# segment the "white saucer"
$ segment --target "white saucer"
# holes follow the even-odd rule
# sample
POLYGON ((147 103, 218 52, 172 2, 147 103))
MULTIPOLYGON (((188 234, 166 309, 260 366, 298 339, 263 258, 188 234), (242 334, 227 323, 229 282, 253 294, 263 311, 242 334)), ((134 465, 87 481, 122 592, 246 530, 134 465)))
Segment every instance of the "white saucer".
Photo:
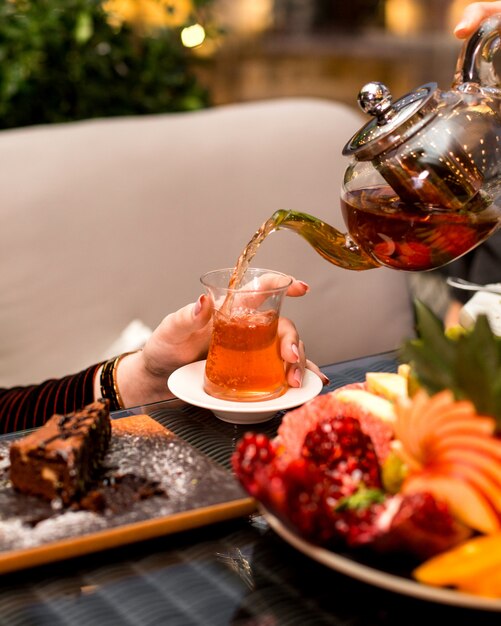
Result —
POLYGON ((279 411, 299 406, 319 394, 323 385, 321 379, 314 373, 309 370, 305 371, 302 388, 290 388, 281 396, 275 399, 252 402, 241 402, 221 400, 207 394, 203 388, 205 360, 183 366, 172 373, 168 380, 168 386, 171 392, 183 401, 193 405, 211 410, 218 418, 226 422, 237 424, 250 424, 263 422, 269 420, 279 411))

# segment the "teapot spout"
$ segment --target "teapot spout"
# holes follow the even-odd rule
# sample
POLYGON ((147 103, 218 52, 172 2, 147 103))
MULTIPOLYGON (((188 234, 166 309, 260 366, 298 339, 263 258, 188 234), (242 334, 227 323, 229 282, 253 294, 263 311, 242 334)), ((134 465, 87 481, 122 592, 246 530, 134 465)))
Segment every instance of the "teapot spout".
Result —
POLYGON ((322 258, 335 265, 344 269, 359 271, 371 269, 379 267, 378 263, 358 247, 347 234, 344 234, 321 220, 308 214, 294 211, 278 210, 273 215, 271 219, 274 225, 274 230, 290 230, 298 234, 308 242, 322 258))

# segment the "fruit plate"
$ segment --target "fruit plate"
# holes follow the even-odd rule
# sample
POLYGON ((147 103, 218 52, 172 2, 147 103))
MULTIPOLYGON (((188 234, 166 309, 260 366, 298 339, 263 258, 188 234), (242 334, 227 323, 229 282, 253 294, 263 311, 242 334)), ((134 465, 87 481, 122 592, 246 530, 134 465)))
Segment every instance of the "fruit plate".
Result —
POLYGON ((305 540, 289 529, 272 513, 261 507, 263 515, 270 526, 283 540, 296 549, 312 559, 336 571, 368 584, 401 594, 411 596, 419 599, 468 608, 501 612, 501 600, 477 596, 456 591, 452 589, 438 588, 419 583, 402 575, 395 575, 383 567, 379 568, 373 564, 369 565, 349 557, 315 545, 305 540))

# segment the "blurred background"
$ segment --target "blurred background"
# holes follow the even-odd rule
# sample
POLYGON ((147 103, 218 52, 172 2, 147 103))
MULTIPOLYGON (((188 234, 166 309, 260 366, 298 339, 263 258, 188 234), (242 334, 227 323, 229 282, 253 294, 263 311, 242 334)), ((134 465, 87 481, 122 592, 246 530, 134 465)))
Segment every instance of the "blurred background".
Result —
POLYGON ((451 83, 459 47, 452 35, 452 28, 467 2, 462 0, 219 0, 214 4, 220 23, 226 25, 228 35, 215 55, 207 73, 215 102, 219 103, 271 97, 307 95, 335 99, 354 105, 360 86, 371 80, 379 80, 387 84, 396 97, 426 82, 434 81, 447 88, 451 83))
POLYGON ((395 98, 424 83, 434 81, 446 89, 451 83, 460 44, 452 35, 452 29, 468 0, 0 0, 0 128, 100 117, 191 110, 224 104, 290 96, 309 96, 338 100, 354 106, 359 88, 369 80, 381 80, 389 86, 395 98))

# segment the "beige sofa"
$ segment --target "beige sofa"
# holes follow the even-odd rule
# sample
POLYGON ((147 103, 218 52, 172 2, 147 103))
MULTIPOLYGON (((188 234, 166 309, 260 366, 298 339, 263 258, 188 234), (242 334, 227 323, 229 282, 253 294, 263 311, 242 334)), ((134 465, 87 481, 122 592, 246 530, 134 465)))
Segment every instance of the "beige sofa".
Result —
MULTIPOLYGON (((0 255, 0 385, 24 384, 76 371, 114 349, 113 344, 133 319, 153 328, 166 313, 196 299, 201 292, 198 276, 210 269, 232 265, 256 228, 278 208, 288 208, 312 213, 337 226, 343 227, 339 209, 339 188, 347 162, 341 155, 342 146, 362 121, 357 111, 331 102, 309 99, 284 99, 275 101, 227 106, 201 112, 103 120, 4 131, 0 135, 0 255)), ((358 273, 340 270, 322 260, 303 240, 288 231, 271 234, 257 255, 253 264, 282 270, 308 282, 312 289, 306 298, 287 300, 284 313, 294 319, 307 345, 308 356, 321 364, 391 349, 412 332, 412 317, 406 275, 381 269, 358 273)))

